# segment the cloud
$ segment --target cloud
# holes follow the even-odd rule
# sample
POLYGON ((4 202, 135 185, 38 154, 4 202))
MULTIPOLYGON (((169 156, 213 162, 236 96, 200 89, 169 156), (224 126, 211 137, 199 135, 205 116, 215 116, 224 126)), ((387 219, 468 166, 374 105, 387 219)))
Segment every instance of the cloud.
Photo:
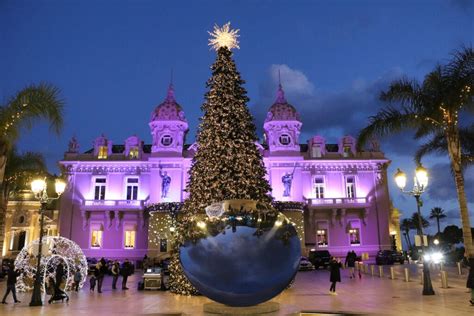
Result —
MULTIPOLYGON (((267 111, 274 101, 278 84, 278 72, 280 71, 282 85, 288 102, 296 107, 303 121, 302 134, 299 142, 303 143, 313 135, 322 135, 330 142, 335 143, 341 137, 348 134, 356 137, 361 129, 368 123, 368 117, 374 114, 385 105, 379 100, 380 92, 386 89, 393 80, 400 78, 403 74, 402 70, 396 67, 382 74, 376 79, 356 78, 349 87, 343 91, 326 91, 318 90, 315 85, 303 71, 292 68, 284 63, 280 65, 271 65, 268 74, 268 79, 260 84, 259 96, 252 109, 256 119, 256 125, 261 128, 267 111)), ((382 140, 382 149, 391 151, 401 155, 407 155, 407 148, 416 148, 417 144, 409 133, 404 134, 382 140)))
MULTIPOLYGON (((430 172, 430 183, 427 190, 427 193, 430 198, 436 201, 440 201, 457 200, 457 193, 456 188, 450 166, 448 163, 439 163, 434 165, 429 168, 430 172)), ((464 176, 465 183, 464 183, 467 201, 474 201, 474 179, 472 175, 474 170, 472 169, 467 169, 464 176)))

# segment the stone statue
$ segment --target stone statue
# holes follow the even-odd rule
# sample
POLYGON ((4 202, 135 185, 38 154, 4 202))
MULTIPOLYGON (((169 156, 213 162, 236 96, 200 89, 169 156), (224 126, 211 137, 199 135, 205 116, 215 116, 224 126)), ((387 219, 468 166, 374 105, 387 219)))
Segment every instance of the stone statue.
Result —
POLYGON ((79 145, 75 136, 74 135, 70 141, 69 140, 68 149, 68 153, 78 153, 79 149, 79 145))
POLYGON ((171 181, 171 177, 170 177, 165 170, 163 173, 160 167, 160 176, 162 179, 162 191, 161 198, 165 198, 167 197, 171 181))
POLYGON ((284 186, 285 189, 284 190, 283 196, 285 197, 289 197, 291 194, 291 188, 293 176, 293 174, 288 172, 284 174, 282 178, 282 182, 284 186))

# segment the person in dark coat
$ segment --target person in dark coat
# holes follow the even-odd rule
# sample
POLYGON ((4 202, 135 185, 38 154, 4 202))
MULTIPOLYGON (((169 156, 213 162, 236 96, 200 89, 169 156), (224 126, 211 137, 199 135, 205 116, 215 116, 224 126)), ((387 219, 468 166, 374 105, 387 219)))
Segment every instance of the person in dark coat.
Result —
POLYGON ((51 304, 54 301, 59 300, 63 301, 65 298, 68 302, 69 301, 69 297, 66 292, 61 289, 61 285, 64 279, 65 275, 64 267, 62 263, 61 264, 60 262, 56 268, 55 280, 51 279, 51 283, 54 287, 53 295, 52 296, 48 302, 51 304))
POLYGON ((351 279, 354 278, 355 278, 355 267, 356 257, 354 252, 348 251, 347 256, 346 254, 345 264, 348 268, 349 266, 349 274, 351 279))
POLYGON ((330 294, 333 295, 337 295, 336 290, 336 282, 341 282, 340 268, 343 266, 338 258, 337 261, 335 257, 331 257, 331 260, 329 264, 330 272, 330 283, 331 281, 330 294))
POLYGON ((8 296, 11 291, 14 301, 14 303, 22 303, 17 299, 16 294, 16 287, 17 277, 21 275, 22 271, 16 270, 12 262, 9 267, 8 273, 7 276, 7 283, 6 292, 3 298, 2 303, 3 304, 7 304, 6 299, 8 296))
POLYGON ((102 287, 103 281, 107 272, 107 268, 105 259, 103 258, 101 258, 97 264, 96 267, 95 275, 97 280, 98 293, 102 293, 102 287))
POLYGON ((113 276, 112 289, 116 289, 116 286, 120 272, 120 268, 119 263, 117 260, 115 260, 112 266, 111 271, 113 276))
POLYGON ((128 288, 126 285, 128 277, 128 276, 132 274, 132 268, 131 264, 128 259, 125 259, 124 263, 123 263, 121 271, 122 277, 122 290, 128 290, 128 288))
POLYGON ((467 279, 466 287, 471 289, 471 297, 470 302, 474 307, 474 256, 472 256, 468 259, 469 267, 469 273, 467 279))

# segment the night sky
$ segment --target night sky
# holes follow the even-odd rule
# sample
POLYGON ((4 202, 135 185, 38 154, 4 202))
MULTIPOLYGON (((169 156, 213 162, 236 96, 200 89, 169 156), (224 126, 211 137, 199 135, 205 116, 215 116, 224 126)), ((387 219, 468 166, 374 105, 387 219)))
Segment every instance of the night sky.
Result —
MULTIPOLYGON (((91 149, 93 139, 103 133, 116 144, 122 144, 127 137, 136 134, 147 143, 152 142, 148 124, 152 110, 164 100, 172 69, 177 100, 183 106, 190 125, 187 143, 193 142, 210 66, 216 54, 208 48, 208 33, 215 23, 222 25, 230 20, 233 27, 240 29, 240 48, 234 55, 250 98, 249 104, 261 136, 264 116, 275 97, 279 69, 288 101, 296 107, 303 119, 301 144, 313 135, 320 134, 335 143, 344 134, 356 135, 367 122, 367 117, 383 106, 377 97, 390 81, 405 76, 421 80, 438 62, 445 63, 453 50, 474 43, 474 4, 470 0, 422 1, 222 1, 86 1, 60 0, 42 1, 0 0, 0 101, 4 104, 10 96, 27 84, 47 81, 59 87, 66 102, 64 131, 59 137, 49 133, 47 125, 36 125, 32 131, 25 131, 18 145, 21 150, 38 151, 45 155, 51 172, 58 172, 57 161, 61 159, 71 136, 76 135, 83 151, 91 149)), ((427 157, 424 162, 431 175, 430 187, 425 196, 424 215, 435 205, 444 208, 450 218, 442 222, 442 227, 450 223, 460 224, 456 192, 446 159, 442 157, 427 157)), ((401 209, 405 216, 411 216, 416 206, 413 198, 402 196, 395 187, 391 177, 398 166, 410 175, 415 167, 412 157, 417 145, 411 138, 411 132, 382 140, 382 149, 392 161, 389 171, 390 192, 395 206, 401 209)), ((474 227, 474 167, 466 172, 466 185, 472 223, 474 227)), ((465 123, 474 121, 471 116, 465 123)))

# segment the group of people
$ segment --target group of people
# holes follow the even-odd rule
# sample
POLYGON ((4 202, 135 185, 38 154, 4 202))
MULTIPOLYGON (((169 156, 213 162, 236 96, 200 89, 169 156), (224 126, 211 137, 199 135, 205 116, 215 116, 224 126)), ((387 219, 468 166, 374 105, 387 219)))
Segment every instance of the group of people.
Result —
MULTIPOLYGON (((336 290, 336 283, 341 281, 341 275, 340 270, 342 266, 341 260, 339 258, 331 257, 329 265, 330 275, 330 279, 331 285, 329 290, 331 295, 337 295, 336 290)), ((463 264, 469 269, 469 274, 468 272, 466 287, 471 290, 471 298, 469 302, 474 306, 474 257, 470 257, 465 256, 463 260, 463 264)), ((350 269, 349 275, 351 279, 355 277, 355 264, 357 261, 357 254, 353 251, 348 251, 345 262, 346 266, 350 269)), ((362 276, 359 268, 358 272, 360 279, 362 276)))
MULTIPOLYGON (((49 277, 46 281, 46 293, 50 295, 48 302, 50 304, 55 301, 69 301, 69 297, 64 289, 65 285, 64 283, 66 276, 66 274, 63 263, 59 263, 56 268, 54 277, 49 277)), ((116 289, 119 276, 122 276, 122 290, 128 290, 127 284, 127 280, 133 271, 133 267, 130 261, 127 258, 121 266, 117 260, 114 261, 111 268, 111 272, 113 277, 112 285, 112 289, 116 289)), ((17 279, 23 272, 22 270, 16 269, 13 263, 11 263, 8 268, 7 277, 7 283, 6 291, 1 304, 7 304, 6 300, 10 293, 12 293, 14 303, 22 303, 17 299, 16 292, 16 287, 17 279)), ((102 257, 97 263, 93 272, 90 278, 90 290, 93 292, 97 283, 98 293, 102 293, 102 286, 105 276, 108 272, 107 261, 102 257)), ((76 270, 73 277, 73 290, 78 291, 83 277, 80 270, 76 270)))
MULTIPOLYGON (((132 274, 133 270, 132 265, 128 259, 125 260, 121 267, 119 263, 116 259, 112 264, 111 271, 113 277, 112 284, 112 289, 117 289, 117 283, 119 276, 122 276, 122 290, 128 290, 127 283, 128 277, 132 274)), ((102 293, 102 286, 105 276, 108 272, 107 261, 102 257, 97 263, 93 272, 90 278, 90 291, 94 292, 97 284, 98 293, 102 293)))

